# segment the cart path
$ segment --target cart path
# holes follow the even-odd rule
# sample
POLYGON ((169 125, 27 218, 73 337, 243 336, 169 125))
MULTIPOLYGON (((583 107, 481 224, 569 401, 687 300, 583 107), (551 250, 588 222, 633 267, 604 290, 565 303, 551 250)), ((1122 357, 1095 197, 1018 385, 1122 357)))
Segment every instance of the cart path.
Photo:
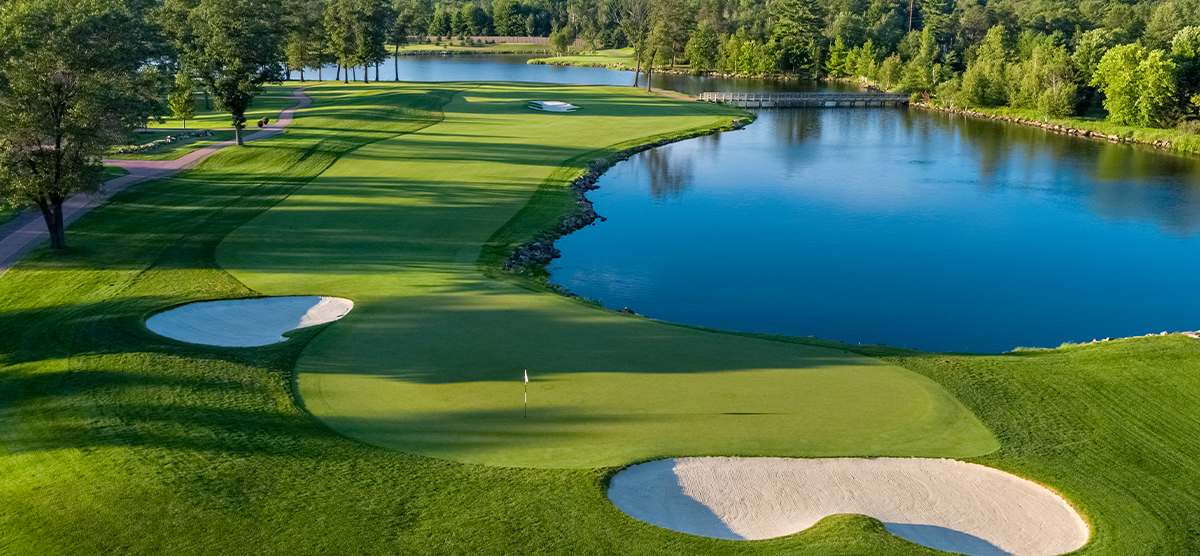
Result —
MULTIPOLYGON (((200 148, 178 159, 157 161, 105 159, 105 164, 121 167, 130 173, 105 182, 103 193, 94 196, 77 195, 64 202, 63 207, 65 225, 69 226, 83 215, 133 184, 147 180, 162 177, 194 167, 223 148, 237 144, 234 139, 200 148)), ((27 252, 49 238, 49 234, 39 211, 28 211, 0 227, 0 276, 15 264, 27 252)), ((296 106, 282 111, 276 122, 246 137, 246 142, 268 138, 278 133, 291 123, 295 111, 305 108, 311 103, 311 99, 305 95, 301 87, 292 93, 298 102, 296 106)))

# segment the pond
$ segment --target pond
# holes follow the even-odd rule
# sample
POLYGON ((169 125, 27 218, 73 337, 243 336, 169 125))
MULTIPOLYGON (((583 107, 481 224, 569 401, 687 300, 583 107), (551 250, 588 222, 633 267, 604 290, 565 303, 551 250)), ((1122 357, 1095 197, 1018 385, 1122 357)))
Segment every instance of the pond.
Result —
MULTIPOLYGON (((911 109, 763 110, 747 129, 648 150, 611 169, 588 196, 607 221, 558 240, 563 257, 551 265, 552 281, 614 309, 625 307, 653 318, 700 326, 947 351, 1000 352, 1023 346, 1048 347, 1100 338, 1200 329, 1200 298, 1191 292, 1191 278, 1200 274, 1200 161, 1145 149, 1056 135, 1032 128, 911 109)), ((526 56, 412 56, 398 61, 402 79, 422 81, 495 80, 628 85, 633 73, 603 69, 525 65, 526 56)), ((816 83, 658 75, 654 85, 694 94, 704 91, 817 91, 816 83)), ((391 62, 382 66, 381 79, 393 79, 391 62)))

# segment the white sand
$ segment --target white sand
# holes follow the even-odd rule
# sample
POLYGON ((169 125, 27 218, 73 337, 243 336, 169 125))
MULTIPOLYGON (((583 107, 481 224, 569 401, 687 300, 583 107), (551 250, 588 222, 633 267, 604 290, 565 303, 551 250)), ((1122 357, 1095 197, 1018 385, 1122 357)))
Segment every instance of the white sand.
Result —
POLYGON ((685 533, 727 539, 757 540, 789 535, 808 528, 829 514, 864 514, 882 521, 889 532, 920 544, 947 551, 982 556, 1051 556, 1074 551, 1085 544, 1090 534, 1086 523, 1061 497, 1038 484, 989 467, 945 459, 897 458, 860 459, 856 458, 811 459, 710 457, 661 460, 631 467, 612 478, 608 498, 625 513, 644 522, 685 533))
POLYGON ((580 108, 565 102, 557 101, 530 101, 529 108, 546 111, 557 112, 571 112, 579 109, 580 108))
POLYGON ((292 330, 328 323, 343 318, 353 307, 353 301, 332 297, 298 296, 202 302, 189 304, 154 315, 146 321, 147 328, 158 334, 185 342, 219 346, 239 347, 260 346, 281 342, 287 339, 281 335, 292 330))

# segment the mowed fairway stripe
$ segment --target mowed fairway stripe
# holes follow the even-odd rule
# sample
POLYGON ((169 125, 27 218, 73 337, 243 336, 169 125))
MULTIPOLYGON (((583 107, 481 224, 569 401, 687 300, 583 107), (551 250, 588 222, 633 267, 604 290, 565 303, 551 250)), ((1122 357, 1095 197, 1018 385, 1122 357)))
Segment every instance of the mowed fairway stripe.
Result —
POLYGON ((600 467, 660 456, 709 455, 829 456, 858 455, 969 457, 995 451, 998 440, 966 409, 935 382, 901 368, 842 351, 689 329, 621 315, 483 277, 475 266, 483 244, 529 202, 534 192, 568 159, 636 139, 725 123, 739 114, 721 107, 666 99, 625 88, 506 84, 459 84, 463 90, 444 109, 444 121, 423 130, 370 144, 345 156, 300 191, 227 237, 218 250, 218 262, 247 286, 268 295, 336 295, 354 300, 355 310, 312 340, 297 365, 299 391, 308 410, 345 435, 398 450, 467 462, 524 467, 600 467), (529 100, 562 100, 583 108, 569 115, 537 112, 524 107, 529 100), (531 373, 529 418, 523 415, 521 372, 531 373))

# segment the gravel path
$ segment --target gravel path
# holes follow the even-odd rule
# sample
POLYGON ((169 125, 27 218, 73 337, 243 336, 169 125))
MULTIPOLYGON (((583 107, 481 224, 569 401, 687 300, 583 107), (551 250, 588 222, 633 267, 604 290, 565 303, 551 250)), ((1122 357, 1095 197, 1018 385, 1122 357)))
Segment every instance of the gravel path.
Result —
MULTIPOLYGON (((105 159, 106 164, 124 168, 130 174, 105 182, 103 193, 94 196, 76 195, 65 202, 63 208, 65 224, 68 226, 84 214, 135 183, 164 176, 193 167, 223 148, 236 144, 233 140, 205 146, 176 160, 154 161, 105 159)), ((0 227, 0 276, 9 269, 29 250, 47 240, 49 236, 39 211, 27 211, 21 215, 0 227)), ((245 141, 259 140, 275 135, 291 123, 294 112, 311 104, 311 99, 304 94, 302 89, 296 89, 293 94, 298 102, 296 106, 283 111, 276 122, 246 137, 245 141)))
POLYGON ((625 513, 644 522, 685 533, 726 539, 753 540, 784 536, 807 529, 826 516, 837 514, 862 514, 881 520, 890 533, 932 548, 978 556, 1052 556, 1075 551, 1089 539, 1089 527, 1065 500, 1038 484, 992 468, 946 459, 900 458, 843 458, 815 459, 707 457, 660 460, 631 467, 614 476, 607 495, 625 513))

